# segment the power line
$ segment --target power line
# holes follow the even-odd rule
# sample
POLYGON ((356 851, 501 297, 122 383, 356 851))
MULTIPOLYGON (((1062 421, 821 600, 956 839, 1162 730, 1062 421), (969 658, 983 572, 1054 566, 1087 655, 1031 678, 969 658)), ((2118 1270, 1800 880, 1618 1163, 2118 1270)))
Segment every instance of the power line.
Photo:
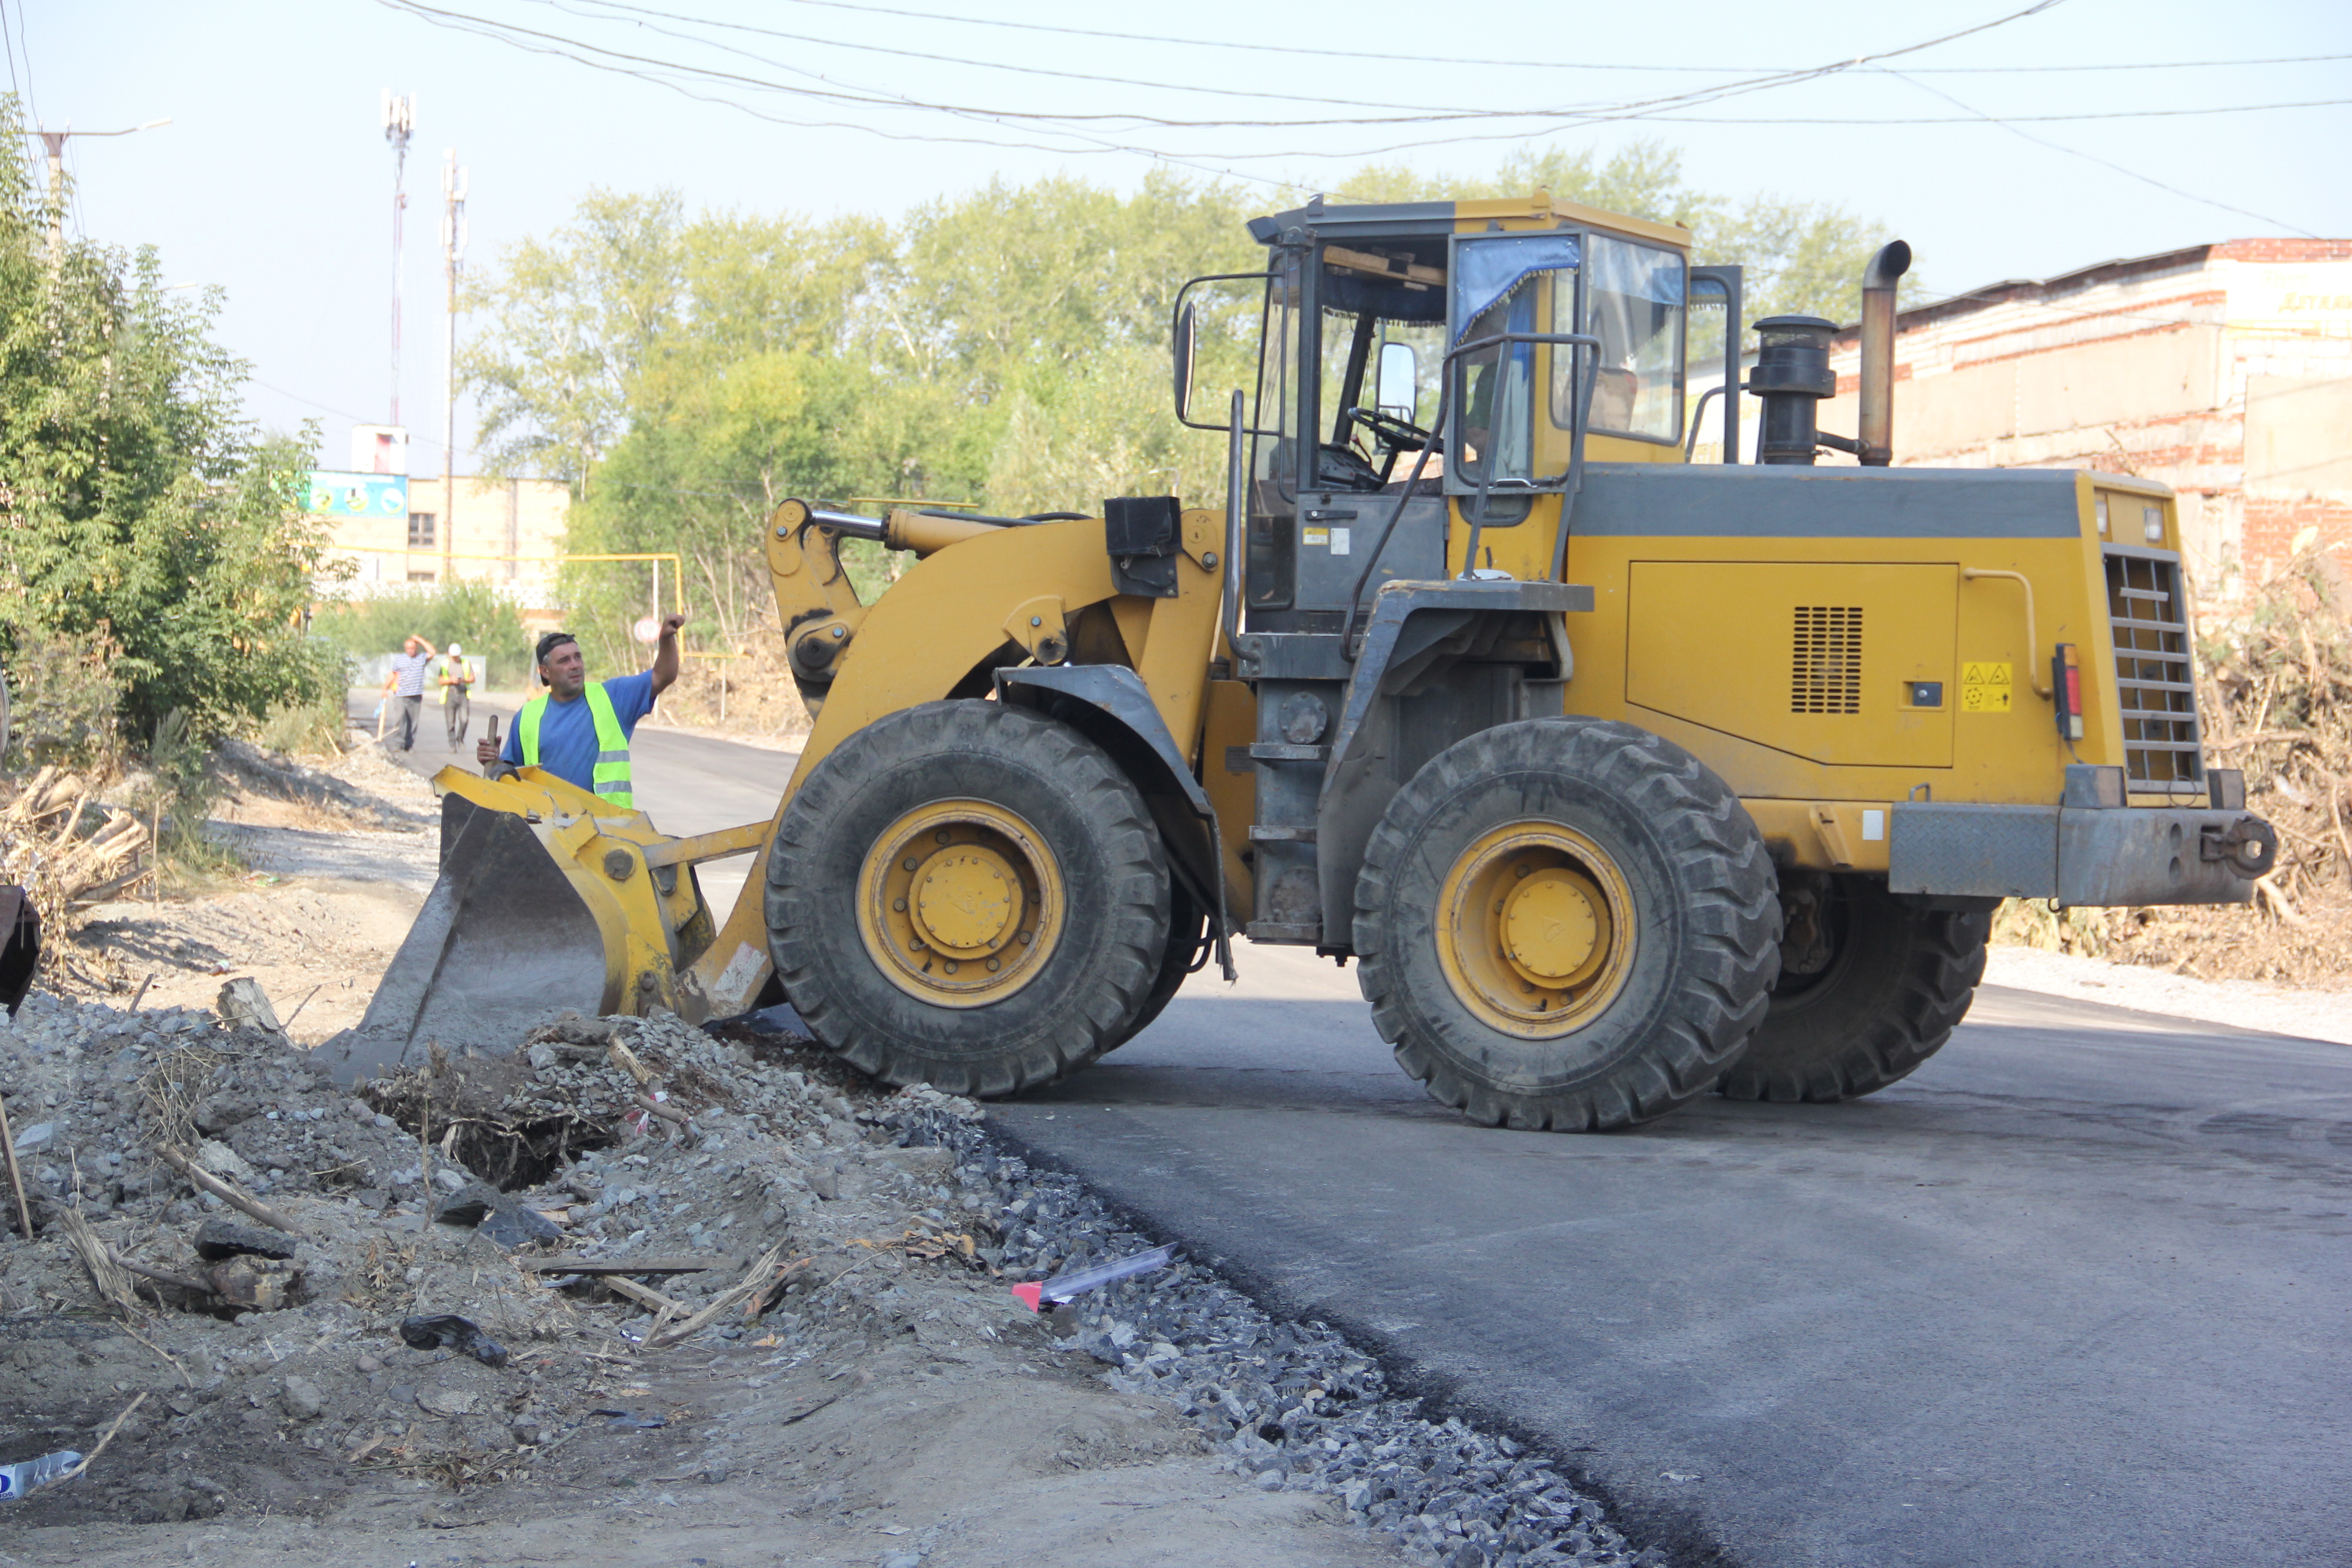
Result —
MULTIPOLYGON (((2126 110, 2007 116, 1995 122, 2004 124, 2203 116, 2352 105, 2352 98, 2194 108, 2159 108, 2126 110)), ((1927 125, 1975 123, 1995 118, 1979 110, 1965 116, 1936 117, 1864 117, 1736 118, 1676 115, 1654 116, 1659 122, 1753 125, 1927 125)), ((1948 96, 1905 73, 1886 69, 1882 73, 1941 96, 1948 96)))
MULTIPOLYGON (((497 37, 516 35, 638 66, 702 77, 716 81, 867 107, 904 106, 989 121, 1018 121, 1049 128, 1094 123, 1139 124, 1162 130, 1303 130, 1363 125, 1434 125, 1473 121, 1540 120, 1570 122, 1613 119, 1801 83, 1931 48, 2052 9, 2063 0, 2044 0, 1996 19, 1925 41, 1792 71, 1771 72, 1741 80, 1612 105, 1500 110, 1429 110, 1385 115, 1282 120, 1262 119, 1184 120, 1131 110, 1111 113, 1075 113, 919 100, 865 89, 824 90, 615 50, 486 17, 430 6, 418 0, 379 0, 389 6, 497 37)), ((708 46, 740 55, 747 52, 706 41, 708 46)), ((671 13, 658 13, 674 19, 698 21, 671 13)))
POLYGON ((1889 70, 1889 74, 1975 115, 1979 121, 1996 125, 2032 143, 2090 162, 2148 185, 2197 203, 2244 216, 2309 237, 2319 237, 2312 231, 2282 220, 2181 189, 2111 161, 2021 130, 2015 123, 1977 109, 1934 86, 1911 79, 1901 73, 1889 70))
MULTIPOLYGON (((1101 85, 1144 88, 1167 91, 1349 108, 1381 108, 1385 101, 1328 98, 1173 81, 1119 78, 1005 62, 970 59, 909 49, 789 32, 710 18, 693 17, 610 0, 584 0, 602 8, 599 12, 581 12, 566 0, 533 0, 562 11, 599 20, 619 20, 608 13, 618 12, 818 46, 972 68, 982 68, 1101 85)), ((641 21, 632 24, 663 35, 714 47, 726 47, 693 34, 641 21)), ((769 65, 792 68, 771 58, 727 49, 769 65)), ((1475 113, 1479 110, 1456 108, 1455 112, 1475 113)))
MULTIPOLYGON (((1304 58, 1375 61, 1393 65, 1453 65, 1527 69, 1688 73, 1705 71, 1736 75, 1757 68, 1622 62, 1559 61, 1441 56, 1415 52, 1402 58, 1393 52, 1348 50, 1202 37, 1134 34, 868 5, 850 0, 790 0, 793 4, 860 15, 951 23, 1025 32, 1162 46, 1175 46, 1304 58)), ((2164 69, 2326 62, 2351 58, 2351 54, 2233 60, 2101 64, 2076 66, 2011 66, 1923 68, 1929 74, 2164 69)))
MULTIPOLYGON (((860 121, 797 119, 772 113, 729 97, 701 91, 654 71, 576 55, 559 46, 562 41, 534 42, 510 37, 504 26, 423 6, 411 0, 378 0, 381 4, 436 25, 490 39, 525 52, 549 55, 592 68, 657 85, 693 100, 731 109, 765 121, 792 128, 855 131, 888 140, 931 144, 966 144, 1005 150, 1029 150, 1062 154, 1090 152, 1123 152, 1199 172, 1235 178, 1280 189, 1297 188, 1291 183, 1201 163, 1145 148, 1122 146, 1082 137, 1094 145, 1050 144, 984 137, 895 132, 860 121)), ((986 121, 989 117, 904 99, 849 100, 942 111, 960 118, 986 121)), ((803 90, 740 77, 737 79, 787 93, 803 90)), ((647 63, 693 74, 724 75, 656 61, 647 63)), ((1043 126, 1045 133, 1074 137, 1077 133, 1043 126)), ((547 39, 550 36, 533 33, 532 38, 547 39)))

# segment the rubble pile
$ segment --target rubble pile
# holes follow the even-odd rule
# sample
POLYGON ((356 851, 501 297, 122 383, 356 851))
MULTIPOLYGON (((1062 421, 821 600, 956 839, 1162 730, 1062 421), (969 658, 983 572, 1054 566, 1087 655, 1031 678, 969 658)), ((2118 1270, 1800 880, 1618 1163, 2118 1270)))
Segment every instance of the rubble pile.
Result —
MULTIPOLYGON (((1051 1359, 1189 1420, 1219 1463, 1256 1489, 1328 1494, 1353 1521, 1454 1568, 1634 1562, 1627 1544, 1549 1462, 1395 1394, 1378 1364, 1321 1324, 1280 1324, 1200 1265, 1178 1261, 1031 1316, 1009 1290, 1150 1247, 1069 1176, 1034 1169, 985 1135, 971 1103, 920 1089, 889 1094, 793 1037, 734 1026, 709 1032, 667 1019, 559 1017, 503 1058, 447 1055, 346 1093, 271 1027, 267 999, 231 984, 221 1000, 238 1025, 191 1009, 142 1015, 37 996, 0 1039, 0 1090, 16 1122, 37 1236, 0 1232, 0 1464, 73 1447, 121 1418, 109 1452, 85 1475, 16 1507, 26 1522, 201 1518, 234 1510, 320 1514, 391 1485, 470 1495, 504 1481, 627 1487, 600 1458, 615 1432, 659 1433, 673 1417, 651 1394, 659 1352, 689 1344, 717 1377, 751 1390, 806 1365, 842 1378, 893 1344, 955 1357, 987 1341, 1051 1359)), ((722 1422, 679 1467, 722 1478, 745 1462, 722 1422)))
POLYGON ((346 1093, 276 1031, 191 1010, 141 1014, 37 995, 0 1037, 0 1085, 15 1130, 36 1237, 17 1236, 11 1196, 0 1206, 0 1464, 80 1445, 147 1389, 100 1467, 15 1511, 26 1521, 203 1518, 227 1509, 322 1512, 375 1472, 464 1487, 520 1477, 552 1462, 572 1433, 604 1427, 641 1351, 694 1341, 786 1363, 882 1331, 915 1300, 907 1269, 938 1269, 955 1290, 927 1315, 991 1338, 1006 1308, 961 1289, 963 1275, 987 1276, 980 1200, 937 1144, 898 1147, 906 1125, 977 1116, 975 1107, 925 1090, 888 1097, 772 1035, 756 1047, 667 1021, 563 1019, 506 1062, 464 1058, 346 1093), (462 1323, 497 1353, 416 1326, 436 1318, 462 1323), (129 1293, 102 1283, 110 1264, 129 1277, 129 1293))

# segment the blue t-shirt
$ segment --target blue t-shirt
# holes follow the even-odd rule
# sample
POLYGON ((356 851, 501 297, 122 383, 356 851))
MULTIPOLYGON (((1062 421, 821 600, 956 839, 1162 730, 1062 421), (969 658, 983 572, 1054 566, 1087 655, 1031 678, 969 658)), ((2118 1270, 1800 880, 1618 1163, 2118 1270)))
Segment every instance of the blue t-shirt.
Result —
MULTIPOLYGON (((568 703, 549 699, 540 725, 540 766, 583 790, 593 790, 593 768, 598 752, 593 719, 584 695, 568 703)), ((602 682, 625 736, 632 736, 635 723, 654 708, 651 670, 631 676, 615 678, 602 682)), ((501 762, 522 766, 520 720, 507 734, 499 754, 501 762)))

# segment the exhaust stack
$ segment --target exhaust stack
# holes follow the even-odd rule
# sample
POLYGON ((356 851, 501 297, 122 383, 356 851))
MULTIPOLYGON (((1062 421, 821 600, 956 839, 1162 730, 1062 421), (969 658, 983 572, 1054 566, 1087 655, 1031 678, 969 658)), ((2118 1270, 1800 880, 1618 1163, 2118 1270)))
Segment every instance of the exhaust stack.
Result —
POLYGON ((1897 285, 1911 265, 1912 252, 1906 242, 1897 239, 1879 249, 1864 275, 1860 343, 1858 455, 1863 466, 1889 466, 1892 457, 1892 413, 1897 285))

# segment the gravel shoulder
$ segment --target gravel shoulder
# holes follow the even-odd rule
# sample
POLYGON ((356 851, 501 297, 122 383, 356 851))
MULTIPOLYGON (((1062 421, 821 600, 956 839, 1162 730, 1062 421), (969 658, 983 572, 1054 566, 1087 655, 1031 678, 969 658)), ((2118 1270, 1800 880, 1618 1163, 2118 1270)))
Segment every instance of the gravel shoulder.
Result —
POLYGON ((1997 946, 1990 950, 1984 983, 2138 1011, 2352 1046, 2352 991, 2300 988, 2249 980, 2206 980, 2157 969, 2021 946, 1997 946))

